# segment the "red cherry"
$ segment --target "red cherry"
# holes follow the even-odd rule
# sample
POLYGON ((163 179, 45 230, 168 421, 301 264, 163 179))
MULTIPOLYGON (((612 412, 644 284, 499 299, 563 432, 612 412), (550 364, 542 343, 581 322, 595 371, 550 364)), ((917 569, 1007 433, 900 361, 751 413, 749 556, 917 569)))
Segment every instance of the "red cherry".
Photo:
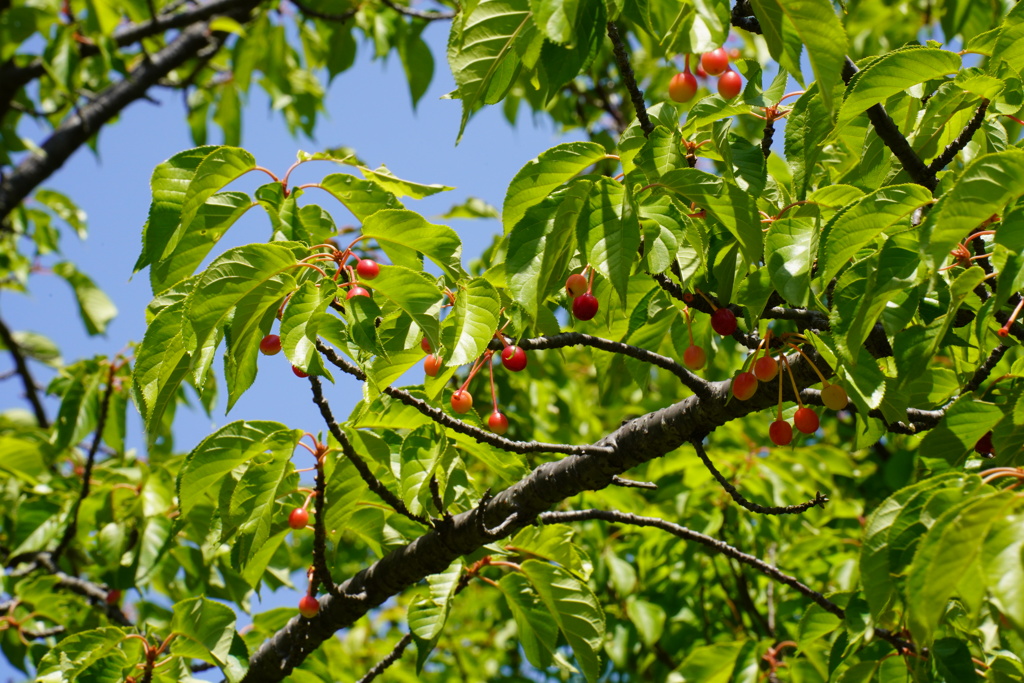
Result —
POLYGON ((355 286, 350 289, 346 295, 346 299, 351 299, 356 296, 361 296, 370 297, 370 293, 364 287, 355 286))
POLYGON ((372 259, 365 258, 359 261, 356 266, 356 271, 360 278, 367 280, 372 280, 377 277, 380 271, 380 266, 372 259))
POLYGON ((468 391, 460 389, 454 392, 451 398, 451 405, 453 410, 457 413, 462 414, 466 413, 472 408, 473 400, 471 395, 468 391))
POLYGON ((309 514, 307 510, 303 508, 296 508, 290 513, 288 521, 290 527, 297 530, 305 528, 308 524, 309 514))
POLYGON ((778 362, 773 358, 769 356, 762 356, 753 364, 753 373, 758 380, 764 382, 768 382, 775 378, 778 373, 778 362))
POLYGON ((737 72, 730 70, 724 73, 719 79, 718 84, 718 89, 719 93, 724 99, 729 100, 735 98, 742 91, 742 78, 737 72))
POLYGON ((576 273, 578 274, 572 274, 567 278, 566 285, 567 292, 572 296, 576 297, 586 292, 589 286, 587 278, 584 275, 576 273))
POLYGON ((757 389, 758 385, 758 380, 751 372, 741 372, 732 380, 731 388, 733 395, 739 400, 747 400, 753 396, 757 389))
POLYGON ((305 378, 309 376, 308 374, 292 364, 292 370, 295 375, 300 378, 305 378))
POLYGON ((819 428, 819 418, 815 412, 811 409, 806 407, 801 407, 796 412, 794 416, 794 423, 798 430, 805 434, 812 434, 819 428))
POLYGON ((501 361, 505 368, 514 372, 518 372, 522 370, 527 366, 528 360, 525 350, 517 346, 513 345, 505 348, 501 353, 501 361))
POLYGON ((319 610, 319 602, 313 596, 306 595, 301 598, 299 602, 299 611, 302 616, 307 619, 311 619, 317 615, 319 610))
POLYGON ((785 446, 792 442, 792 428, 790 424, 783 420, 777 420, 772 422, 769 428, 769 438, 776 446, 785 446))
POLYGON ((698 62, 698 64, 695 69, 695 73, 698 78, 707 78, 708 74, 698 62))
POLYGON ((676 102, 682 103, 689 102, 697 92, 698 86, 696 79, 691 72, 686 71, 673 76, 669 84, 669 94, 671 99, 676 102))
POLYGON ((599 304, 598 299, 588 292, 586 292, 574 298, 572 305, 572 310, 575 317, 579 320, 584 321, 588 321, 594 318, 598 312, 599 304))
POLYGON ((111 605, 111 606, 116 605, 120 602, 122 595, 122 591, 118 589, 112 589, 107 592, 105 600, 106 604, 111 605))
POLYGON ((422 337, 420 344, 421 348, 424 352, 428 354, 432 352, 431 346, 427 337, 422 337))
POLYGON ((442 359, 438 356, 434 354, 430 354, 424 358, 424 371, 428 376, 435 377, 442 367, 442 359))
POLYGON ((729 66, 729 58, 728 54, 724 48, 719 48, 710 52, 704 53, 701 57, 700 63, 706 73, 711 76, 717 76, 723 74, 729 66))
POLYGON ((279 335, 269 334, 260 340, 259 348, 262 354, 270 356, 278 354, 281 350, 281 343, 279 335))
POLYGON ((992 439, 992 433, 990 430, 976 442, 974 449, 978 454, 986 456, 991 456, 995 454, 992 439))
POLYGON ((488 418, 488 425, 491 431, 499 435, 504 435, 508 428, 509 422, 506 416, 499 411, 495 411, 490 414, 488 418))
POLYGON ((683 362, 686 367, 691 370, 698 370, 704 367, 706 360, 706 354, 701 346, 691 345, 684 350, 683 357, 683 362))
POLYGON ((847 406, 849 401, 847 393, 843 387, 837 384, 831 384, 821 390, 821 397, 825 406, 832 410, 842 410, 847 406))
POLYGON ((730 336, 736 331, 737 325, 737 319, 735 315, 731 310, 724 308, 719 308, 711 315, 711 325, 714 330, 722 336, 730 336))

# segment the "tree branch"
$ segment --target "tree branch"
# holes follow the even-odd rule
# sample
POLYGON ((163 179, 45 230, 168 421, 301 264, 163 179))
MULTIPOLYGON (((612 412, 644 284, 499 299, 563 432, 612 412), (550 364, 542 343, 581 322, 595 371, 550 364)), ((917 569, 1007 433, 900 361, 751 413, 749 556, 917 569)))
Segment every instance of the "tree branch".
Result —
POLYGON ((133 626, 132 622, 127 618, 118 606, 107 602, 108 590, 101 586, 86 580, 69 575, 60 570, 51 558, 50 553, 40 552, 28 556, 24 555, 12 558, 9 563, 9 567, 15 567, 20 564, 27 563, 27 567, 11 572, 11 575, 23 575, 42 569, 57 579, 57 587, 62 588, 87 598, 93 605, 101 608, 111 621, 122 626, 133 626))
MULTIPOLYGON (((439 424, 455 431, 472 437, 478 441, 489 444, 501 449, 521 454, 543 452, 569 454, 606 454, 610 452, 609 448, 587 445, 554 444, 532 441, 527 442, 510 440, 480 428, 475 427, 455 418, 404 390, 389 386, 383 388, 382 392, 419 411, 439 424)), ((342 358, 332 349, 318 339, 317 348, 328 361, 343 371, 362 381, 366 381, 366 375, 361 369, 342 358)))
MULTIPOLYGON (((132 102, 145 96, 148 89, 173 70, 192 58, 211 42, 208 25, 204 23, 191 25, 174 40, 150 59, 142 62, 122 80, 109 86, 97 97, 66 119, 40 147, 40 151, 26 156, 11 174, 0 180, 0 222, 4 221, 13 209, 34 189, 59 168, 71 155, 103 126, 132 102)), ((257 4, 254 0, 235 0, 238 11, 246 11, 257 4)), ((219 0, 225 4, 230 0, 219 0)))
POLYGON ((324 586, 328 593, 336 595, 337 591, 326 560, 325 497, 325 481, 323 455, 317 457, 315 468, 314 509, 314 539, 313 548, 315 576, 324 586))
POLYGON ((443 12, 423 11, 397 4, 391 0, 381 0, 382 3, 393 10, 404 15, 428 21, 445 20, 451 20, 456 16, 456 12, 443 12))
POLYGON ((828 501, 827 497, 818 492, 813 499, 796 505, 784 506, 763 506, 747 500, 717 469, 711 461, 699 440, 694 440, 692 444, 698 456, 715 479, 730 495, 736 502, 746 509, 759 514, 779 515, 790 514, 800 514, 813 507, 819 506, 823 508, 828 501))
POLYGON ((358 11, 359 6, 357 5, 341 13, 329 13, 320 11, 310 7, 301 0, 288 0, 305 16, 332 22, 344 23, 358 11))
POLYGON ((400 658, 404 651, 413 640, 412 635, 407 633, 398 642, 390 653, 368 671, 357 683, 368 683, 374 680, 392 664, 400 658))
POLYGON ((934 176, 948 165, 955 157, 971 140, 984 121, 989 104, 989 100, 983 99, 975 114, 968 122, 961 133, 945 148, 943 152, 928 165, 927 170, 934 176))
POLYGON ((645 137, 649 136, 654 129, 647 112, 643 95, 638 85, 633 71, 631 67, 625 45, 614 22, 607 22, 607 32, 613 46, 613 53, 623 82, 629 93, 636 112, 637 118, 645 137))
POLYGON ((49 429, 50 424, 40 398, 39 393, 25 357, 22 352, 11 331, 0 318, 0 340, 11 354, 16 370, 22 381, 25 391, 25 396, 31 405, 38 426, 43 429, 49 429))
POLYGON ((83 480, 80 492, 69 514, 70 519, 58 544, 50 555, 52 562, 57 563, 63 553, 74 539, 77 531, 78 514, 81 505, 88 496, 91 488, 91 476, 96 456, 102 439, 110 403, 114 388, 115 365, 110 362, 107 375, 107 384, 101 402, 92 443, 88 452, 83 470, 83 480))
MULTIPOLYGON (((401 500, 374 476, 367 464, 357 453, 349 440, 336 421, 328 403, 323 394, 321 382, 316 376, 310 376, 309 379, 313 395, 313 400, 319 409, 331 433, 342 447, 345 457, 351 461, 370 490, 399 513, 421 524, 429 525, 428 520, 424 517, 412 514, 401 500)), ((319 524, 322 503, 317 502, 317 523, 319 524)), ((320 476, 318 467, 318 480, 320 476)))

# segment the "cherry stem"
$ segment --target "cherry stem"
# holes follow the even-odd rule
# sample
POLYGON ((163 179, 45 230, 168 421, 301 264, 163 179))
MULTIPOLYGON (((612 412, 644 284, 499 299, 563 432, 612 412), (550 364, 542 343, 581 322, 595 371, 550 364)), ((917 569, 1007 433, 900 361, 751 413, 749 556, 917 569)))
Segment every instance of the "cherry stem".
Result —
POLYGON ((297 445, 301 446, 311 453, 316 458, 317 454, 315 450, 308 445, 301 441, 297 445))
POLYGON ((974 233, 968 236, 963 242, 964 245, 975 239, 979 237, 993 235, 997 233, 993 230, 983 230, 974 233))
POLYGON ((1024 296, 1021 300, 1017 305, 1014 310, 1007 322, 1001 329, 1004 331, 1004 335, 1009 333, 1009 329, 1015 322, 1024 307, 1024 296))
POLYGON ((793 202, 783 207, 778 213, 775 217, 775 221, 779 219, 790 209, 800 205, 809 204, 815 204, 817 203, 809 200, 801 200, 799 201, 793 202))
POLYGON ((493 411, 497 413, 499 412, 494 378, 494 373, 493 364, 488 364, 489 372, 489 376, 492 399, 493 411))
POLYGON ((691 346, 695 346, 692 331, 692 326, 690 313, 688 307, 685 307, 683 311, 687 326, 690 343, 691 346))
POLYGON ((805 91, 794 91, 784 95, 779 101, 780 104, 787 99, 791 97, 803 95, 805 91))
POLYGON ((782 421, 783 390, 783 379, 781 371, 779 374, 778 407, 777 410, 777 420, 782 421))
POLYGON ((325 271, 319 267, 312 263, 301 261, 294 263, 295 266, 302 266, 311 268, 315 270, 321 274, 325 278, 329 277, 325 271))
POLYGON ((592 291, 593 286, 594 278, 596 271, 597 270, 593 269, 588 265, 585 270, 589 269, 590 271, 588 283, 588 288, 587 292, 589 295, 592 291))
POLYGON ((1004 114, 1005 117, 1010 119, 1023 126, 1024 126, 1024 121, 1014 116, 1004 114))
POLYGON ((273 172, 266 168, 261 166, 256 166, 251 170, 261 171, 265 173, 271 177, 275 182, 280 182, 279 179, 273 172))
POLYGON ((690 54, 688 53, 684 55, 684 72, 690 74, 690 54))
POLYGON ((307 496, 302 506, 302 510, 308 510, 308 507, 312 499, 315 494, 315 491, 311 491, 307 496))
POLYGON ((813 370, 821 380, 824 388, 826 388, 830 385, 826 379, 806 353, 797 345, 787 342, 789 346, 798 351, 803 358, 807 360, 813 370))
POLYGON ((170 633, 167 637, 156 650, 156 655, 158 656, 165 652, 171 643, 177 635, 176 633, 170 633))
POLYGON ((799 391, 797 387, 792 369, 785 354, 779 354, 782 360, 786 370, 788 371, 797 404, 800 409, 804 407, 800 398, 799 391))
POLYGON ((512 562, 500 560, 494 560, 492 559, 489 563, 490 566, 502 567, 506 567, 520 572, 523 570, 519 564, 512 562))
POLYGON ((719 307, 697 287, 693 290, 697 293, 712 307, 713 311, 717 311, 719 307))
POLYGON ((484 353, 471 370, 467 378, 458 391, 465 391, 469 384, 482 367, 485 362, 489 361, 494 352, 489 350, 484 353))
MULTIPOLYGON (((505 338, 504 334, 500 333, 503 331, 499 330, 492 335, 499 340, 503 345, 506 350, 510 346, 505 338)), ((503 326, 502 330, 505 328, 503 326)))

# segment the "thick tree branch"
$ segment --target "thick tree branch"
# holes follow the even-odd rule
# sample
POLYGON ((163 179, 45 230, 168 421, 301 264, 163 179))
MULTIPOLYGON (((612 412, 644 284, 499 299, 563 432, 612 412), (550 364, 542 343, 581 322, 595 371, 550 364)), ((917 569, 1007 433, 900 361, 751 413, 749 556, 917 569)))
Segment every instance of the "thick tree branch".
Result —
POLYGON ((647 112, 643 95, 636 81, 635 75, 630 64, 625 45, 614 22, 607 22, 607 32, 613 46, 613 53, 623 82, 629 93, 636 112, 637 118, 645 137, 649 136, 654 129, 647 112))
POLYGON ((93 440, 87 455, 82 476, 82 488, 69 514, 69 521, 58 544, 51 554, 52 562, 57 563, 63 553, 74 539, 77 531, 78 515, 81 505, 90 493, 92 472, 98 450, 103 437, 103 433, 108 415, 110 402, 114 389, 114 376, 116 371, 114 363, 110 363, 108 370, 105 390, 101 401, 93 440))
MULTIPOLYGON (((527 442, 510 440, 456 419, 439 409, 401 389, 389 386, 382 389, 382 392, 419 411, 439 424, 455 431, 472 437, 478 441, 489 444, 501 449, 522 454, 543 452, 567 454, 609 454, 610 449, 603 447, 545 443, 533 441, 527 442)), ((339 356, 335 351, 318 339, 317 348, 328 361, 343 371, 362 381, 366 381, 366 375, 362 370, 339 356)))
POLYGON ((944 169, 971 140, 984 121, 989 104, 988 100, 983 99, 974 116, 970 119, 961 133, 927 167, 928 172, 934 176, 940 171, 944 169))
MULTIPOLYGON (((40 147, 40 151, 26 156, 11 173, 0 181, 0 222, 4 221, 14 208, 64 163, 75 151, 132 102, 145 96, 148 89, 173 70, 195 56, 212 41, 206 23, 191 25, 166 47, 138 65, 126 78, 110 86, 92 101, 78 109, 76 113, 66 119, 40 147)), ((257 4, 254 0, 237 3, 237 9, 242 12, 257 4)))
MULTIPOLYGON (((342 447, 344 455, 354 465, 369 489, 399 513, 421 524, 428 525, 428 520, 424 517, 412 514, 401 500, 374 476, 366 462, 358 455, 347 436, 341 429, 335 419, 328 403, 323 394, 322 385, 317 376, 310 376, 309 379, 313 395, 313 400, 319 409, 321 414, 331 433, 342 447)), ((317 523, 320 523, 322 503, 317 502, 317 523)), ((318 481, 321 476, 318 466, 318 481)))
POLYGON ((823 508, 828 499, 818 491, 814 499, 796 505, 784 506, 763 506, 747 500, 719 471, 713 464, 700 441, 694 440, 693 446, 698 456, 715 479, 730 495, 736 502, 746 509, 759 514, 779 515, 790 514, 800 514, 813 507, 819 506, 823 508))
POLYGON ((22 352, 11 331, 0 318, 0 340, 11 354, 17 373, 20 377, 25 390, 25 395, 31 406, 38 426, 43 429, 48 429, 50 424, 40 398, 39 393, 25 357, 22 352))
MULTIPOLYGON (((484 506, 453 516, 450 522, 432 529, 405 546, 396 549, 338 586, 343 594, 366 594, 366 600, 342 600, 329 595, 322 598, 320 614, 310 620, 295 618, 253 652, 245 682, 271 683, 287 676, 305 657, 340 628, 348 627, 374 607, 427 576, 443 571, 458 557, 472 553, 496 540, 496 534, 507 536, 531 523, 536 516, 562 501, 587 490, 599 490, 613 484, 613 478, 641 464, 660 457, 738 417, 773 406, 778 397, 774 388, 761 387, 747 402, 730 401, 730 381, 711 383, 711 394, 706 400, 695 396, 629 421, 588 449, 581 448, 580 453, 540 465, 522 480, 496 495, 484 506)), ((805 387, 819 381, 805 360, 796 360, 791 365, 797 384, 805 387)))

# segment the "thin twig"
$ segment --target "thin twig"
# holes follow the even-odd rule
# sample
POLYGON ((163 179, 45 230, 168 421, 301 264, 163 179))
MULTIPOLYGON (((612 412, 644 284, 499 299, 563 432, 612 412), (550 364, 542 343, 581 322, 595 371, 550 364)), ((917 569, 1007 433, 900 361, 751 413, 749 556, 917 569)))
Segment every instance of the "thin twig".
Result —
POLYGON ((21 378, 25 391, 25 395, 32 407, 38 426, 43 429, 48 429, 50 424, 40 398, 36 384, 23 354, 11 331, 0 318, 0 339, 12 356, 17 373, 21 378))
POLYGON ((993 370, 1009 349, 1010 348, 1001 344, 996 346, 985 360, 977 369, 968 383, 963 388, 962 393, 969 393, 977 390, 981 385, 990 375, 993 370))
MULTIPOLYGON (((381 389, 384 393, 417 410, 438 423, 455 431, 472 437, 478 441, 489 444, 501 449, 521 454, 544 452, 568 454, 609 454, 612 449, 600 446, 586 445, 553 444, 533 441, 514 441, 468 424, 449 415, 442 410, 434 407, 404 390, 388 386, 381 389)), ((331 364, 361 381, 366 381, 366 375, 362 370, 340 357, 335 351, 318 339, 316 347, 331 364)))
POLYGON ((301 0, 288 0, 305 16, 332 22, 343 23, 355 15, 359 8, 359 4, 341 13, 331 13, 325 12, 309 7, 306 3, 301 0))
POLYGON ((448 20, 452 19, 456 16, 456 12, 446 12, 424 11, 400 5, 390 0, 381 0, 382 3, 393 10, 398 12, 404 15, 428 21, 444 20, 448 20))
POLYGON ((70 519, 58 544, 51 554, 52 562, 57 563, 76 535, 79 509, 89 494, 91 487, 91 476, 96 456, 102 439, 110 403, 114 388, 115 365, 110 363, 107 375, 107 384, 101 402, 92 444, 87 454, 82 476, 83 480, 79 495, 69 514, 70 519))
POLYGON ((607 22, 607 32, 613 46, 613 51, 622 80, 629 93, 634 106, 639 123, 645 137, 649 136, 653 131, 654 127, 648 115, 645 104, 643 94, 638 85, 627 54, 625 45, 614 22, 607 22))
POLYGON ((367 464, 357 453, 349 440, 336 421, 323 393, 321 383, 317 377, 311 375, 309 379, 313 395, 313 401, 317 406, 331 433, 342 447, 345 457, 351 461, 368 487, 385 502, 401 514, 421 524, 428 525, 428 520, 424 517, 412 514, 401 500, 374 476, 367 464))
POLYGON ((404 651, 413 640, 412 635, 407 633, 398 642, 390 653, 368 671, 357 683, 368 683, 373 680, 387 669, 392 664, 400 658, 404 651))
POLYGON ((818 491, 814 498, 801 504, 786 506, 763 506, 747 500, 717 469, 711 461, 699 440, 694 440, 692 444, 698 456, 712 475, 737 503, 743 507, 755 513, 772 515, 799 514, 813 507, 823 507, 829 499, 818 491))
POLYGON ((989 100, 983 99, 974 115, 968 122, 961 133, 945 148, 941 154, 928 165, 927 170, 933 175, 944 169, 971 140, 984 121, 989 104, 989 100))
POLYGON ((317 457, 315 468, 314 501, 314 540, 313 549, 314 565, 316 577, 330 594, 337 595, 337 590, 330 573, 330 569, 326 560, 326 538, 325 517, 326 513, 325 496, 326 484, 325 480, 323 455, 317 457))

